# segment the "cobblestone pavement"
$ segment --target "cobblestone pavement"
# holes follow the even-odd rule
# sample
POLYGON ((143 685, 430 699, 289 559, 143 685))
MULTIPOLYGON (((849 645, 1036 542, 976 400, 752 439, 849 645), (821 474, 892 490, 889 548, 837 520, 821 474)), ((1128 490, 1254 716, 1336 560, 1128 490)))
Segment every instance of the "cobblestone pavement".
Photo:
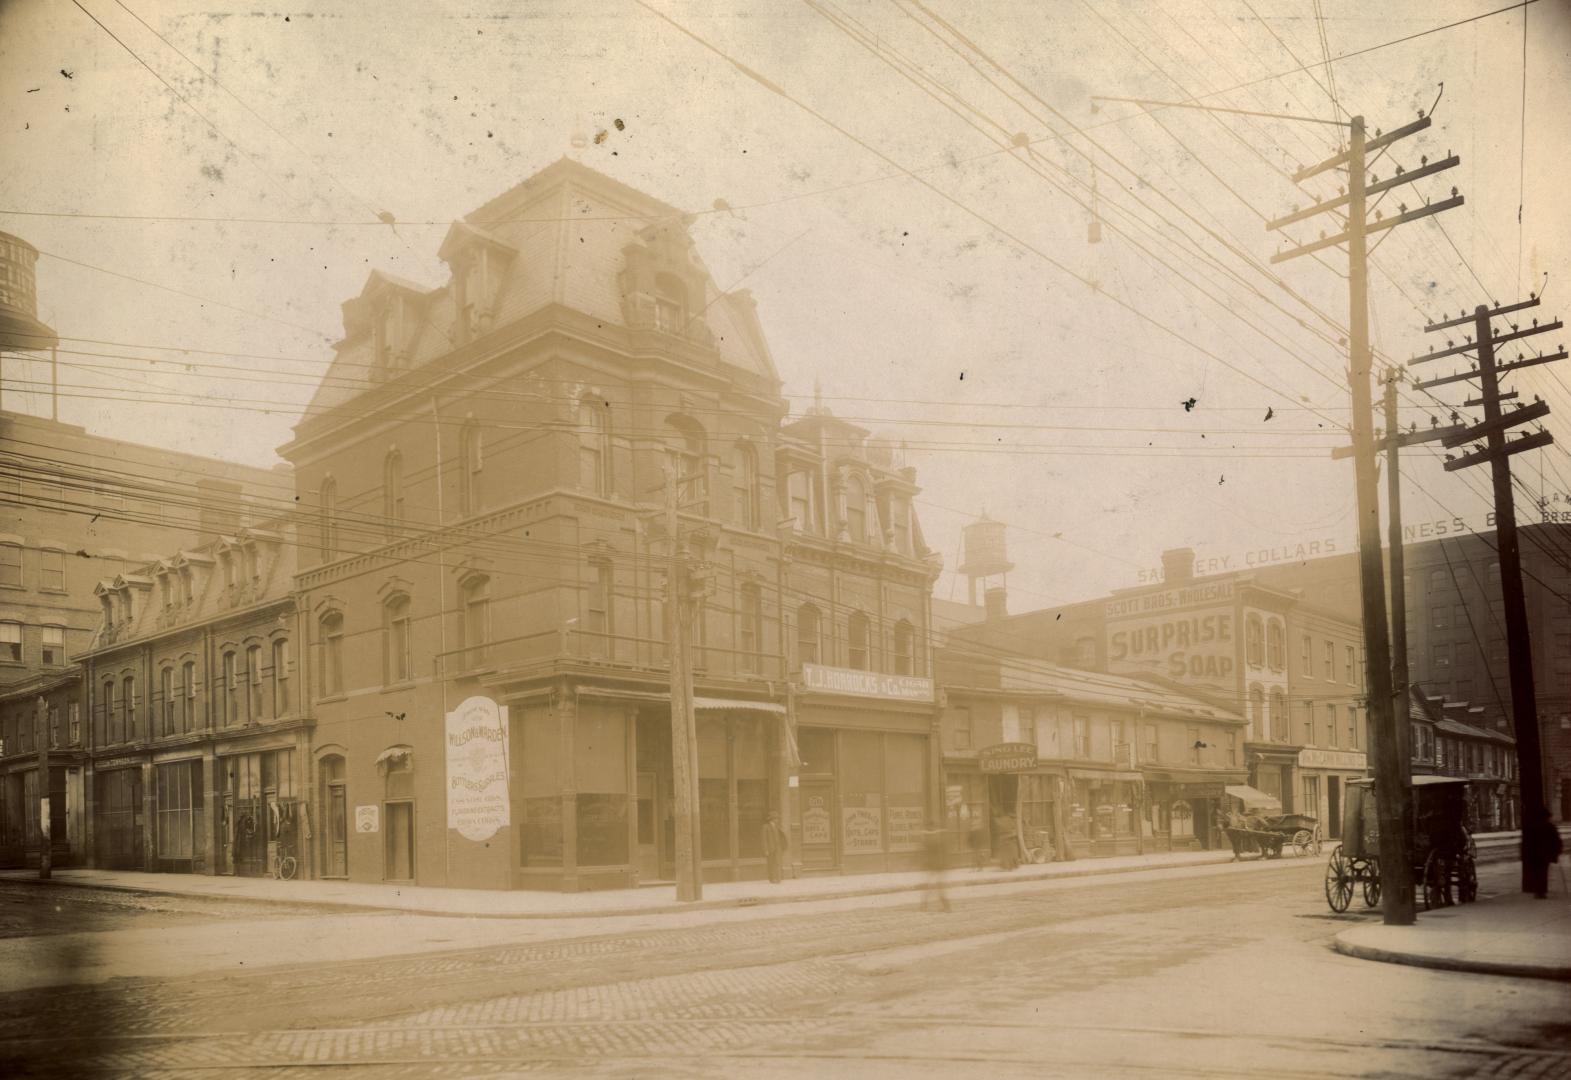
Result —
MULTIPOLYGON (((0 1075, 199 1076, 320 1076, 324 1068, 376 1077, 499 1076, 526 1072, 624 1077, 936 1077, 968 1072, 991 1076, 1479 1076, 1536 1078, 1571 1074, 1571 1029, 1561 1023, 1571 998, 1560 985, 1361 962, 1332 952, 1329 938, 1358 915, 1331 916, 1319 895, 1321 866, 1132 883, 1113 880, 1078 890, 974 897, 956 894, 952 913, 923 913, 911 905, 585 937, 360 961, 320 963, 172 980, 134 979, 0 996, 0 1075)), ((1485 871, 1485 889, 1509 887, 1514 865, 1485 871)))

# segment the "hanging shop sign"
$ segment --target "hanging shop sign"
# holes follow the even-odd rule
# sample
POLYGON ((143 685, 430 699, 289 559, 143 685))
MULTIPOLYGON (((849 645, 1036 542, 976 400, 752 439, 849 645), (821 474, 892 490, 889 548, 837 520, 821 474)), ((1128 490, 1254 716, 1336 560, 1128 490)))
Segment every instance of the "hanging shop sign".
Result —
POLYGON ((379 806, 374 805, 360 805, 355 808, 355 832, 365 834, 379 832, 379 806))
POLYGON ((887 674, 804 663, 802 667, 801 676, 804 688, 809 691, 907 701, 930 702, 934 701, 934 686, 932 680, 924 677, 887 674))
POLYGON ((466 700, 446 716, 447 801, 448 827, 467 839, 478 842, 488 840, 509 823, 508 766, 506 748, 507 709, 488 697, 475 696, 466 700))
POLYGON ((1013 742, 993 745, 980 749, 977 754, 980 771, 984 773, 1011 773, 1029 771, 1036 768, 1039 762, 1036 746, 1029 743, 1013 742))

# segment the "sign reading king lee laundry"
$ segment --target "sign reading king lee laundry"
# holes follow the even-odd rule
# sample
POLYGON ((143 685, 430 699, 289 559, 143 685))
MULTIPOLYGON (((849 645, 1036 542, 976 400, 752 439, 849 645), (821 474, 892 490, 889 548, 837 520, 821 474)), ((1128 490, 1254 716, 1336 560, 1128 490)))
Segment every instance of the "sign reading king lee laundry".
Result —
POLYGON ((446 716, 446 743, 448 827, 467 839, 479 842, 490 839, 501 828, 509 825, 508 767, 506 749, 507 709, 486 697, 476 696, 468 699, 446 716))
POLYGON ((802 667, 802 682, 805 689, 817 692, 921 702, 931 702, 935 699, 932 679, 921 677, 885 674, 804 663, 802 667))

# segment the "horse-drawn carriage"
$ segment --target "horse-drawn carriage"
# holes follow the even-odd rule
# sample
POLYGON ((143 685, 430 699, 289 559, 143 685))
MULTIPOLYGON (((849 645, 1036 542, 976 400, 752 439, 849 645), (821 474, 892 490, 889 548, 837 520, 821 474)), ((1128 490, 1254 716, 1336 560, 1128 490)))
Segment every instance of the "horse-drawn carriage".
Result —
MULTIPOLYGON (((1473 901, 1477 897, 1476 850, 1468 829, 1469 809, 1466 779, 1425 775, 1412 777, 1412 862, 1415 886, 1427 909, 1473 901)), ((1333 912, 1346 912, 1356 887, 1361 886, 1366 907, 1378 906, 1381 894, 1378 821, 1372 780, 1352 780, 1346 785, 1342 840, 1332 851, 1325 875, 1325 895, 1333 912)))
POLYGON ((1247 854, 1257 853, 1264 858, 1279 858, 1284 848, 1291 845, 1299 855, 1321 852, 1320 822, 1309 814, 1282 814, 1280 803, 1273 797, 1248 786, 1236 785, 1227 788, 1227 794, 1236 807, 1227 813, 1225 832, 1233 849, 1235 859, 1247 854))

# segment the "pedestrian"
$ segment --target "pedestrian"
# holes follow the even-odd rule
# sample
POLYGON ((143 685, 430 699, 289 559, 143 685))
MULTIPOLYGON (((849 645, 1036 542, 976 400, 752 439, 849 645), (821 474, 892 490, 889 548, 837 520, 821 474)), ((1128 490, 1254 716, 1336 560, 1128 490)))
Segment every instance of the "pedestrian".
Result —
POLYGON ((923 891, 921 910, 926 911, 930 906, 947 913, 951 908, 946 889, 947 849, 947 830, 941 825, 930 820, 923 834, 925 860, 929 877, 923 891))
POLYGON ((762 827, 762 845, 767 864, 768 878, 771 883, 780 883, 782 879, 782 861, 789 848, 789 835, 781 824, 778 811, 770 810, 762 827))
POLYGON ((988 863, 988 853, 989 841, 986 818, 981 814, 972 814, 969 835, 969 844, 973 857, 974 869, 978 872, 984 871, 988 863))
POLYGON ((1524 825, 1521 837, 1521 854, 1523 869, 1524 890, 1533 892, 1535 898, 1547 899, 1549 864, 1557 863, 1562 850, 1561 838, 1547 808, 1539 807, 1524 825))
POLYGON ((1218 802, 1215 807, 1213 814, 1213 828, 1209 846, 1213 850, 1220 849, 1227 838, 1226 831, 1228 824, 1228 815, 1222 803, 1218 802))
POLYGON ((1012 872, 1019 865, 1018 848, 1015 820, 1011 815, 1004 813, 994 819, 995 842, 997 846, 995 853, 1001 869, 1012 872))

